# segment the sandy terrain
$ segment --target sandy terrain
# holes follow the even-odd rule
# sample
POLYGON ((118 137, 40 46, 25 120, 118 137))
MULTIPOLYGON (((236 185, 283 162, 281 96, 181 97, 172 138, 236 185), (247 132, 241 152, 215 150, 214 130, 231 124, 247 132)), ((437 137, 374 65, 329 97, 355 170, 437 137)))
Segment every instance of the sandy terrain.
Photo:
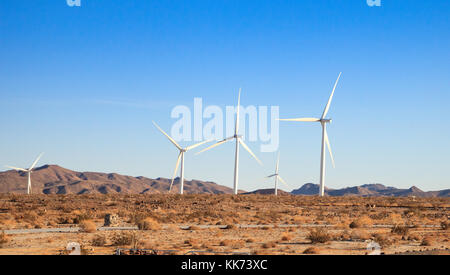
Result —
POLYGON ((6 230, 0 237, 0 254, 60 254, 69 242, 80 243, 85 254, 114 254, 117 248, 131 248, 165 250, 172 250, 171 254, 184 254, 194 250, 198 254, 209 254, 234 252, 254 254, 366 254, 368 244, 374 241, 380 244, 382 253, 450 254, 450 232, 448 228, 450 212, 450 198, 430 198, 426 199, 402 198, 313 197, 297 196, 247 195, 188 195, 183 197, 176 195, 36 195, 0 195, 0 230, 6 230), (105 214, 115 214, 119 217, 118 227, 103 227, 105 214), (56 228, 65 228, 66 232, 44 232, 56 228), (32 232, 37 228, 42 232, 32 232))

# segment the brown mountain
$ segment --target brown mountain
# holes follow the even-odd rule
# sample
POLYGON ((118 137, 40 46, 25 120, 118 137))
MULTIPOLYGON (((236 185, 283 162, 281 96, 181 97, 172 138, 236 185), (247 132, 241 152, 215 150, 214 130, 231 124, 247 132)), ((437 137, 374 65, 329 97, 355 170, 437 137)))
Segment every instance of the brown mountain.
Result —
MULTIPOLYGON (((364 185, 339 189, 333 189, 325 188, 325 194, 331 196, 360 196, 364 197, 377 196, 386 196, 405 197, 409 196, 422 197, 450 197, 450 189, 443 190, 437 191, 423 191, 418 188, 414 186, 408 189, 399 189, 392 187, 388 187, 381 184, 367 184, 364 185)), ((290 192, 295 195, 317 195, 319 190, 319 185, 317 184, 308 183, 297 189, 290 192)))
MULTIPOLYGON (((113 193, 123 193, 127 194, 146 193, 167 193, 170 185, 170 180, 165 178, 152 179, 143 177, 134 177, 121 175, 113 173, 81 172, 72 171, 56 165, 45 165, 34 170, 32 174, 32 193, 37 194, 73 194, 100 193, 104 194, 113 193)), ((11 170, 4 172, 0 172, 0 193, 26 193, 27 177, 26 173, 11 170)), ((184 181, 184 192, 188 194, 208 193, 211 194, 231 194, 233 189, 211 182, 207 182, 196 180, 184 181)), ((178 193, 179 189, 179 179, 176 178, 171 193, 178 193)))

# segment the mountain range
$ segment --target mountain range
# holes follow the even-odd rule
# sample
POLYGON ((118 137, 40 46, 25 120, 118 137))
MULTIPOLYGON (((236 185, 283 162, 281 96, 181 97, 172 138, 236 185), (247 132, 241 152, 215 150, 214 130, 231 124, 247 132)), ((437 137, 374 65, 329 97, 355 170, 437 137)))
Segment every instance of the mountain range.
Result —
MULTIPOLYGON (((144 177, 138 177, 126 176, 114 173, 84 172, 77 172, 55 165, 44 165, 33 170, 32 177, 32 193, 37 194, 93 194, 97 193, 104 194, 116 193, 133 194, 144 194, 167 193, 170 185, 170 179, 164 178, 160 178, 152 179, 144 177)), ((360 186, 337 189, 325 188, 325 194, 331 196, 390 196, 401 197, 405 196, 428 197, 450 197, 450 189, 435 191, 423 191, 414 186, 408 189, 399 189, 392 187, 388 187, 381 184, 366 184, 360 186)), ((0 173, 0 193, 26 193, 27 179, 27 173, 11 170, 0 173)), ((220 185, 213 182, 207 182, 199 180, 193 180, 189 181, 185 180, 184 186, 184 193, 189 194, 233 194, 232 188, 220 185)), ((308 183, 290 192, 279 190, 279 195, 317 195, 319 190, 319 184, 308 183)), ((240 194, 273 194, 274 189, 260 189, 250 192, 240 190, 240 194)), ((178 193, 179 189, 179 178, 176 178, 171 193, 178 193)))

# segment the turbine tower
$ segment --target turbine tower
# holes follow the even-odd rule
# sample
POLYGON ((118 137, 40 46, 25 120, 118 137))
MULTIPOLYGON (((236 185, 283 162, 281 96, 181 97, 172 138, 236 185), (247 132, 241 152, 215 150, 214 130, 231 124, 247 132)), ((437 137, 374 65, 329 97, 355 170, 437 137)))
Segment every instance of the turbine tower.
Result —
POLYGON ((41 157, 42 157, 43 153, 41 153, 28 169, 14 167, 10 166, 6 166, 6 167, 17 171, 26 172, 28 177, 27 193, 28 195, 32 193, 31 179, 31 175, 32 171, 41 157))
POLYGON ((180 194, 183 194, 184 188, 184 154, 188 151, 197 147, 203 144, 211 141, 212 140, 207 140, 187 147, 183 148, 172 138, 166 133, 153 121, 153 123, 158 130, 164 135, 176 146, 180 153, 179 153, 175 169, 172 178, 171 183, 169 188, 169 192, 171 191, 175 177, 177 171, 180 164, 180 159, 181 161, 180 176, 180 194))
POLYGON ((333 120, 325 118, 329 110, 332 99, 336 88, 342 73, 340 73, 335 83, 331 94, 328 101, 327 105, 326 105, 321 118, 304 118, 284 119, 280 119, 280 121, 286 121, 309 122, 320 122, 322 129, 322 136, 321 153, 320 176, 320 186, 319 195, 324 197, 325 175, 325 143, 329 152, 333 167, 335 167, 333 156, 329 140, 326 129, 326 124, 331 122, 333 120))
POLYGON ((239 130, 239 119, 240 99, 241 89, 239 89, 238 103, 237 107, 236 116, 235 127, 235 131, 234 136, 229 137, 222 140, 208 147, 197 153, 195 154, 199 154, 203 152, 218 146, 232 140, 233 139, 235 139, 236 144, 235 145, 235 159, 234 180, 234 194, 237 195, 238 193, 238 188, 239 160, 239 145, 242 145, 255 160, 261 165, 262 165, 261 161, 259 160, 245 143, 242 139, 242 136, 238 134, 239 130))
POLYGON ((275 179, 274 195, 277 195, 278 193, 278 180, 279 180, 284 184, 289 187, 289 186, 282 178, 279 174, 279 154, 278 152, 278 156, 276 165, 275 174, 268 176, 265 178, 270 178, 274 177, 275 179))

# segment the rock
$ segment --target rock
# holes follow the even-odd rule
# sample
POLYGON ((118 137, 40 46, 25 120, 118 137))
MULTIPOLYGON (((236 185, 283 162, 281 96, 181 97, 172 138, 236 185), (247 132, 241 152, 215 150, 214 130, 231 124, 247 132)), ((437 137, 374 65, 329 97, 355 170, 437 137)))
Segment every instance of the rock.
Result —
POLYGON ((119 224, 119 219, 118 215, 114 214, 106 214, 104 220, 104 226, 112 227, 120 225, 119 224))

